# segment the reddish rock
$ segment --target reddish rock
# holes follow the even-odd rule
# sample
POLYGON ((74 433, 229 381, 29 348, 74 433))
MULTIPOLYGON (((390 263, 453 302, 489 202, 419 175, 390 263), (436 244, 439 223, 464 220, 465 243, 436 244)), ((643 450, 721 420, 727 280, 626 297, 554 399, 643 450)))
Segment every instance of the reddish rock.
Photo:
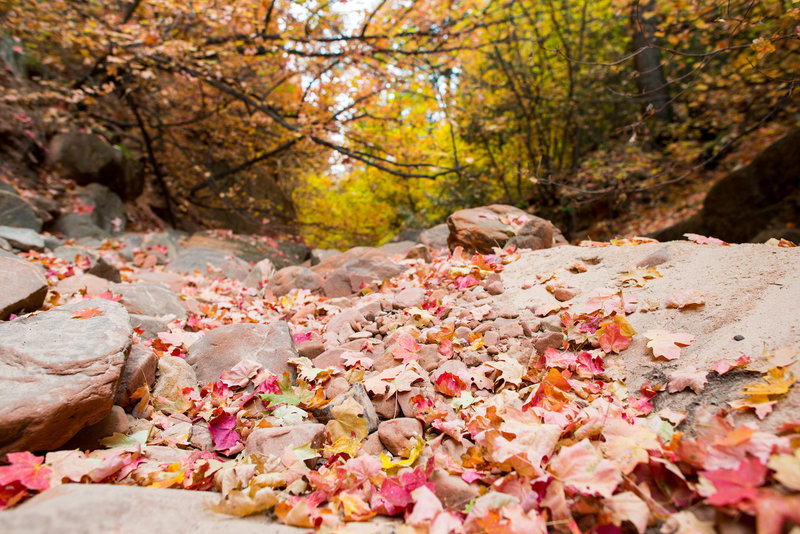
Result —
POLYGON ((504 291, 504 287, 502 281, 496 280, 486 284, 485 289, 487 293, 494 296, 502 294, 504 291))
POLYGON ((293 376, 295 371, 294 367, 288 364, 288 360, 299 356, 286 321, 278 321, 270 324, 237 323, 218 327, 206 333, 201 339, 190 346, 185 361, 192 365, 201 383, 217 381, 222 373, 229 370, 243 359, 248 359, 260 364, 273 373, 279 376, 288 371, 293 376))
POLYGON ((69 441, 64 445, 64 449, 92 449, 105 448, 99 441, 104 438, 110 437, 115 433, 123 434, 127 433, 129 426, 127 415, 122 407, 115 405, 102 420, 81 430, 69 441))
POLYGON ((25 311, 32 311, 38 309, 43 303, 47 293, 47 281, 41 268, 19 258, 6 257, 0 256, 0 320, 5 320, 13 313, 19 314, 25 311))
POLYGON ((408 456, 410 440, 415 436, 419 438, 423 438, 423 429, 420 421, 413 418, 397 418, 380 423, 378 430, 378 435, 383 445, 395 456, 408 456))
POLYGON ((522 337, 524 333, 523 329, 519 322, 520 321, 512 321, 500 326, 499 329, 499 334, 501 339, 506 339, 511 338, 522 337))
POLYGON ((572 299, 577 295, 577 291, 571 288, 565 288, 556 288, 553 293, 554 298, 560 302, 568 301, 572 299))
POLYGON ((420 243, 411 248, 406 254, 405 259, 415 260, 418 259, 422 260, 426 263, 432 262, 432 257, 430 249, 425 245, 420 243))
POLYGON ((395 394, 387 396, 385 395, 376 395, 372 397, 371 401, 376 412, 381 419, 393 419, 400 414, 400 410, 395 394))
POLYGON ((325 440, 325 425, 317 423, 303 423, 289 426, 265 428, 257 428, 251 432, 246 441, 245 454, 271 454, 277 456, 281 456, 287 448, 292 449, 308 444, 315 449, 321 448, 325 440))
POLYGON ((266 287, 274 296, 281 296, 287 294, 293 289, 306 289, 313 292, 321 289, 323 280, 321 276, 307 268, 302 266, 289 266, 278 271, 269 281, 266 287))
POLYGON ((426 292, 425 288, 419 287, 409 287, 402 290, 398 293, 395 296, 393 304, 395 309, 404 309, 408 308, 419 307, 424 304, 426 296, 426 292))
POLYGON ((445 507, 456 510, 461 510, 474 498, 480 495, 479 485, 466 483, 460 476, 448 473, 445 469, 435 469, 431 475, 430 480, 434 485, 434 492, 445 507))
POLYGON ((127 312, 119 303, 103 299, 82 301, 58 307, 34 316, 0 324, 0 454, 22 450, 52 450, 62 445, 83 427, 97 423, 105 417, 113 405, 126 357, 129 350, 132 331, 127 312), (73 313, 86 308, 97 308, 103 313, 87 319, 73 319, 73 313))
POLYGON ((369 455, 378 457, 385 450, 381 442, 377 432, 370 433, 362 443, 362 447, 357 454, 357 456, 369 455))
POLYGON ((554 237, 554 227, 550 222, 511 206, 503 205, 492 205, 456 211, 448 217, 447 224, 450 232, 447 241, 450 250, 454 250, 456 246, 461 246, 468 252, 475 251, 486 254, 491 253, 494 247, 502 247, 513 244, 519 248, 526 248, 535 250, 553 247, 554 237))
POLYGON ((104 292, 109 291, 110 285, 110 281, 91 274, 83 274, 75 275, 64 279, 58 282, 52 289, 64 298, 81 292, 90 296, 97 296, 104 292))
POLYGON ((538 353, 544 353, 548 348, 559 349, 563 347, 564 335, 560 332, 545 332, 537 336, 534 341, 534 347, 538 353))
POLYGON ((276 273, 276 268, 270 259, 265 258, 257 263, 243 281, 244 286, 257 288, 265 286, 276 273))

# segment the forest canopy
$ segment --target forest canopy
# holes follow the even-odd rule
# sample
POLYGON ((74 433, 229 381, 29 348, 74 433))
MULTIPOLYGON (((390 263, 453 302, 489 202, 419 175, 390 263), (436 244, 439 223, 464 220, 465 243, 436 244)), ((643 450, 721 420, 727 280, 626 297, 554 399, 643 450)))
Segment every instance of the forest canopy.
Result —
POLYGON ((800 5, 790 0, 732 2, 725 0, 511 0, 217 1, 0 0, 0 56, 4 65, 2 106, 20 108, 34 158, 44 158, 48 140, 60 131, 92 131, 140 160, 147 178, 146 198, 161 221, 186 228, 223 227, 243 232, 286 232, 298 234, 316 246, 342 247, 380 242, 401 227, 424 227, 440 222, 454 209, 494 202, 516 205, 553 220, 570 236, 582 235, 594 218, 622 213, 630 202, 654 203, 681 181, 706 179, 723 157, 759 132, 778 131, 796 122, 800 27, 800 5))

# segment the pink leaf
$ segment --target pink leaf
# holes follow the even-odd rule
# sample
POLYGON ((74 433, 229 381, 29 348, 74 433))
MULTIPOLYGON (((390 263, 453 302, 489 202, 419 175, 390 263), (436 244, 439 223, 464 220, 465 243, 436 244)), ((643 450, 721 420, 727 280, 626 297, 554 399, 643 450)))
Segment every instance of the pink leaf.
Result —
POLYGON ((662 357, 669 360, 677 359, 680 355, 680 347, 690 345, 696 336, 684 333, 674 333, 663 330, 652 330, 644 333, 644 336, 651 340, 647 343, 647 347, 651 348, 655 357, 662 357))
POLYGON ((767 467, 758 459, 750 457, 741 461, 738 468, 734 470, 726 469, 700 472, 701 476, 712 482, 716 491, 707 498, 708 503, 714 506, 720 506, 735 505, 745 499, 754 499, 757 494, 756 488, 764 484, 767 471, 767 467))
POLYGON ((8 453, 7 456, 10 465, 6 466, 0 466, 0 486, 9 485, 14 482, 18 482, 29 489, 34 490, 44 490, 50 488, 50 475, 53 473, 51 469, 42 465, 44 458, 36 456, 29 452, 25 451, 24 452, 8 453))
POLYGON ((221 451, 226 451, 235 447, 242 439, 235 429, 236 425, 236 416, 223 412, 221 415, 209 421, 209 430, 211 434, 215 449, 221 451))
POLYGON ((706 376, 707 372, 703 371, 699 371, 693 366, 690 366, 676 371, 669 375, 668 392, 673 393, 681 391, 689 387, 696 393, 700 393, 707 382, 706 376))

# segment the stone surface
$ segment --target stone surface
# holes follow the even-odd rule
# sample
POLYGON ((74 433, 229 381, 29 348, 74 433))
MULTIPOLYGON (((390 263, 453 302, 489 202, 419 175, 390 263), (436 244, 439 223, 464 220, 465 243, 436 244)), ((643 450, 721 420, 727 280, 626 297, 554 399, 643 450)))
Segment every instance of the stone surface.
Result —
POLYGON ((419 287, 409 287, 402 290, 398 293, 395 296, 393 304, 396 309, 402 309, 422 306, 424 304, 426 296, 426 292, 425 288, 419 287))
POLYGON ((317 249, 312 249, 310 257, 310 265, 315 266, 324 260, 331 257, 332 257, 342 253, 338 250, 332 249, 327 249, 315 248, 317 249))
POLYGON ((322 284, 322 277, 308 268, 301 266, 289 266, 281 269, 272 277, 266 287, 270 291, 276 296, 281 296, 287 294, 293 289, 307 289, 311 291, 318 291, 322 284))
POLYGON ((82 292, 90 296, 97 296, 109 290, 111 282, 107 280, 91 274, 78 274, 59 281, 52 289, 64 297, 82 292))
POLYGON ((80 132, 65 132, 57 135, 52 139, 48 153, 48 160, 50 164, 81 185, 97 182, 105 184, 124 198, 131 199, 141 194, 144 186, 144 179, 139 163, 133 158, 127 158, 121 150, 111 145, 100 137, 93 134, 80 132))
POLYGON ((387 243, 376 248, 382 253, 388 257, 400 256, 404 256, 416 245, 416 241, 405 240, 401 241, 396 241, 387 243))
POLYGON ((105 447, 100 442, 101 439, 112 436, 115 433, 126 434, 129 428, 129 424, 127 415, 121 406, 115 405, 111 409, 107 415, 99 422, 82 429, 62 447, 65 449, 79 449, 83 450, 90 449, 92 450, 105 447))
POLYGON ((374 406, 364 388, 363 384, 356 383, 351 385, 349 390, 333 397, 329 403, 323 407, 318 409, 313 412, 318 421, 325 423, 333 419, 332 410, 335 406, 339 405, 349 399, 355 400, 364 410, 362 416, 366 419, 369 433, 375 432, 378 429, 379 421, 378 415, 375 410, 374 406))
POLYGON ((244 358, 255 361, 279 376, 288 371, 293 377, 296 369, 287 363, 289 359, 299 357, 287 323, 283 320, 269 324, 240 323, 222 326, 208 332, 199 340, 189 347, 186 360, 196 371, 198 379, 204 383, 218 380, 221 373, 229 370, 244 358))
POLYGON ((109 288, 114 294, 122 297, 119 302, 132 314, 148 315, 158 317, 172 316, 179 319, 185 319, 187 315, 184 307, 176 294, 162 285, 144 282, 113 284, 109 288))
POLYGON ((209 508, 219 501, 219 493, 185 490, 99 484, 67 484, 52 488, 14 509, 0 512, 3 534, 99 534, 103 533, 126 534, 148 534, 159 533, 182 534, 219 534, 225 532, 240 534, 304 534, 309 530, 284 525, 263 514, 243 518, 212 512, 209 508))
POLYGON ((270 259, 263 259, 256 264, 245 278, 243 282, 245 286, 258 288, 266 285, 276 272, 275 267, 270 259))
POLYGON ((378 436, 385 447, 395 456, 407 456, 410 448, 411 438, 415 436, 421 438, 423 437, 423 431, 422 424, 419 420, 412 418, 397 418, 381 422, 378 428, 378 436))
POLYGON ((131 396, 137 389, 145 384, 152 387, 155 382, 155 373, 158 366, 158 358, 149 347, 137 343, 132 346, 121 377, 115 403, 125 407, 131 402, 131 396))
POLYGON ((38 309, 43 303, 47 293, 47 281, 40 267, 16 257, 8 257, 0 256, 0 320, 5 320, 13 313, 17 314, 26 311, 32 311, 38 309))
POLYGON ((108 235, 103 229, 96 225, 90 214, 81 214, 69 213, 57 218, 53 226, 53 231, 63 235, 66 238, 79 238, 90 237, 103 238, 108 235))
POLYGON ((166 267, 166 271, 185 274, 197 271, 211 278, 224 278, 242 280, 246 278, 250 270, 249 264, 244 260, 225 251, 207 247, 191 247, 184 250, 166 267))
POLYGON ((42 221, 37 215, 33 207, 18 195, 14 193, 4 190, 0 190, 0 224, 7 226, 27 228, 37 232, 41 231, 42 227, 42 221))
POLYGON ((181 390, 187 387, 193 388, 197 388, 198 382, 194 369, 182 358, 173 356, 163 356, 158 360, 157 375, 152 392, 153 397, 162 397, 170 401, 174 401, 182 399, 181 390))
POLYGON ((435 250, 438 249, 446 249, 448 245, 447 241, 450 231, 447 224, 443 223, 422 231, 418 239, 419 243, 427 246, 435 250))
POLYGON ((127 311, 118 303, 102 299, 82 301, 58 307, 31 317, 0 324, 0 453, 21 450, 52 450, 63 444, 82 428, 102 420, 113 405, 126 357, 130 348, 131 328, 127 311), (97 308, 103 313, 87 319, 73 318, 74 312, 86 308, 97 308))
POLYGON ((205 247, 217 249, 233 254, 249 262, 258 262, 264 259, 269 259, 279 269, 292 265, 298 265, 309 259, 311 251, 307 246, 290 241, 282 241, 264 238, 257 238, 253 236, 231 234, 227 236, 215 235, 210 232, 200 232, 191 236, 186 245, 188 247, 205 247))
POLYGON ((461 246, 468 252, 476 251, 484 254, 491 253, 493 248, 509 245, 536 250, 553 246, 554 240, 554 228, 551 223, 512 206, 494 204, 487 206, 456 211, 448 217, 447 224, 450 232, 447 241, 450 250, 454 250, 456 246, 461 246))
POLYGON ((7 226, 0 226, 0 237, 6 240, 10 245, 19 250, 26 251, 34 250, 40 252, 44 251, 45 247, 44 239, 40 234, 33 230, 28 228, 18 228, 7 226))
POLYGON ((443 469, 434 469, 434 470, 429 480, 434 484, 434 492, 445 507, 456 510, 463 510, 468 503, 474 498, 479 496, 479 485, 466 483, 460 476, 451 474, 443 469))
POLYGON ((74 193, 81 204, 92 208, 90 215, 93 223, 104 231, 110 234, 123 232, 127 218, 125 207, 119 196, 106 186, 99 183, 91 183, 83 187, 77 188, 74 193))
POLYGON ((303 423, 294 425, 268 428, 257 428, 251 432, 246 441, 245 454, 271 454, 277 456, 281 456, 287 448, 295 448, 310 444, 311 448, 319 449, 324 442, 326 434, 325 425, 318 423, 303 423))

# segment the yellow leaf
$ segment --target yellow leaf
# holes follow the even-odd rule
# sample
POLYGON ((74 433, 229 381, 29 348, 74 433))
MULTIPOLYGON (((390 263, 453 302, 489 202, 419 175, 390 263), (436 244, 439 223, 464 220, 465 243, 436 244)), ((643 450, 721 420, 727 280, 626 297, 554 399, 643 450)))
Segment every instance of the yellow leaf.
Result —
POLYGON ((746 386, 743 392, 748 395, 754 396, 757 395, 781 395, 787 393, 790 387, 794 384, 796 377, 785 368, 777 367, 769 370, 764 378, 764 382, 755 382, 746 386))
POLYGON ((381 453, 380 458, 383 471, 389 471, 401 467, 409 467, 413 465, 421 453, 424 447, 424 441, 418 437, 415 437, 416 441, 416 445, 409 451, 409 457, 404 459, 390 459, 385 453, 381 453))

